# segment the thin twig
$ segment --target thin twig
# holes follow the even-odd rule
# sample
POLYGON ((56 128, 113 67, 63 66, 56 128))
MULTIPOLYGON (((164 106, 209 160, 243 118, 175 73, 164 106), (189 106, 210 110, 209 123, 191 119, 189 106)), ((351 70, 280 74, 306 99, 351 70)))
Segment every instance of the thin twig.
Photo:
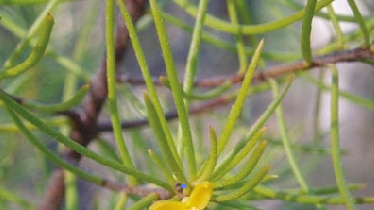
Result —
MULTIPOLYGON (((330 64, 343 63, 365 61, 369 60, 373 62, 374 60, 374 52, 369 49, 371 48, 360 48, 349 49, 335 52, 326 55, 314 57, 310 65, 302 61, 293 63, 280 65, 276 65, 268 68, 262 71, 257 71, 252 79, 256 82, 266 81, 267 78, 276 78, 284 75, 288 73, 294 73, 305 70, 309 70, 314 67, 318 67, 323 66, 330 64)), ((240 83, 243 79, 243 75, 236 75, 232 76, 227 76, 219 78, 211 79, 205 79, 196 81, 194 85, 197 87, 206 88, 210 88, 219 86, 226 82, 236 83, 240 83)), ((126 75, 118 75, 117 80, 119 82, 124 82, 129 83, 133 85, 144 85, 145 83, 143 79, 137 78, 132 78, 126 75)), ((157 85, 163 85, 157 78, 152 81, 157 85)))
POLYGON ((154 187, 146 185, 130 186, 126 184, 121 184, 113 182, 108 180, 104 180, 101 186, 110 190, 117 192, 121 191, 124 192, 129 195, 133 195, 141 197, 145 197, 150 194, 155 193, 157 196, 159 200, 165 200, 170 198, 170 193, 165 189, 157 187, 154 187))
MULTIPOLYGON (((353 62, 374 61, 374 52, 367 48, 355 48, 353 49, 338 51, 322 56, 315 57, 311 64, 308 64, 302 61, 289 64, 277 65, 256 73, 253 78, 254 82, 264 82, 269 78, 278 78, 290 73, 295 73, 312 69, 315 67, 320 67, 330 64, 353 62)), ((191 107, 189 115, 199 114, 213 109, 214 108, 222 106, 230 102, 233 99, 223 96, 212 100, 202 105, 191 107)), ((206 88, 216 87, 221 85, 226 82, 239 83, 243 80, 243 75, 233 75, 235 76, 215 79, 196 81, 194 86, 206 88)), ((129 129, 148 125, 148 120, 146 118, 138 120, 126 121, 122 122, 122 129, 129 129)), ((116 80, 120 82, 127 82, 133 85, 145 85, 144 80, 131 78, 123 75, 121 75, 116 80)), ((112 126, 110 122, 100 122, 97 126, 97 132, 112 132, 112 126)), ((165 114, 166 119, 170 120, 178 118, 176 111, 171 111, 165 114)), ((154 84, 162 85, 162 83, 158 80, 154 80, 154 84)))
MULTIPOLYGON (((196 115, 208 111, 206 110, 211 110, 219 106, 222 106, 230 102, 231 102, 231 98, 227 97, 220 97, 218 98, 210 101, 198 106, 191 107, 189 114, 190 115, 196 115)), ((124 129, 138 128, 139 127, 146 126, 148 125, 148 121, 147 117, 142 119, 135 120, 129 121, 123 121, 120 126, 124 129)), ((96 128, 99 133, 104 132, 112 132, 113 128, 111 122, 107 121, 108 122, 101 122, 97 124, 97 128, 96 128)), ((165 114, 165 118, 168 120, 176 119, 178 116, 177 112, 174 110, 165 114)))

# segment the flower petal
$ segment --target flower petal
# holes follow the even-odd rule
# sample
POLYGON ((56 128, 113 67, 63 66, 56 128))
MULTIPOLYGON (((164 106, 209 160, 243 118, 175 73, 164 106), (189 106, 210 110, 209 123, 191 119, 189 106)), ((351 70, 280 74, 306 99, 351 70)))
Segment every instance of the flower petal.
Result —
POLYGON ((150 206, 149 210, 187 210, 186 206, 182 203, 178 201, 161 200, 156 202, 150 206))
POLYGON ((212 195, 213 191, 213 186, 211 183, 207 182, 204 182, 199 184, 194 187, 190 196, 186 201, 183 201, 188 209, 204 209, 208 204, 212 195))

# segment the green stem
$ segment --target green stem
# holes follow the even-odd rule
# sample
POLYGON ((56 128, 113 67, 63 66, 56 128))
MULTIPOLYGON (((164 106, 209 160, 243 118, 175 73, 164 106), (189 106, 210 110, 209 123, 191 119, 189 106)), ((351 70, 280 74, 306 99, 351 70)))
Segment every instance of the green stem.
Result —
MULTIPOLYGON (((116 143, 119 151, 120 151, 121 157, 123 164, 129 167, 134 168, 129 152, 126 145, 124 137, 122 132, 121 123, 119 116, 120 116, 117 105, 116 88, 116 81, 115 50, 115 37, 114 33, 115 29, 115 7, 114 0, 106 0, 106 40, 107 60, 106 62, 107 66, 108 94, 108 101, 109 103, 111 120, 113 125, 113 130, 115 138, 116 143)), ((133 184, 137 183, 135 177, 132 177, 130 182, 133 184)))
MULTIPOLYGON (((203 30, 203 26, 209 0, 201 0, 200 2, 198 15, 193 29, 192 38, 190 46, 186 64, 186 68, 184 78, 183 89, 186 94, 190 94, 192 92, 194 84, 194 79, 196 74, 197 68, 197 64, 199 55, 201 39, 202 34, 203 30)), ((185 103, 188 110, 189 104, 189 100, 185 99, 185 103)))
POLYGON ((115 210, 121 210, 125 209, 126 203, 128 199, 128 197, 126 193, 121 191, 118 195, 118 199, 115 206, 115 210))
POLYGON ((332 76, 331 102, 331 129, 330 133, 331 137, 331 148, 333 164, 335 173, 335 177, 336 181, 339 191, 343 198, 347 209, 351 210, 355 210, 356 208, 352 197, 346 182, 340 154, 339 138, 339 121, 338 114, 339 106, 338 102, 339 98, 339 94, 338 90, 339 90, 338 72, 334 64, 331 66, 332 76))
POLYGON ((330 16, 331 21, 333 24, 336 34, 336 40, 338 48, 339 50, 344 49, 344 36, 338 21, 337 16, 332 6, 333 5, 328 5, 327 7, 329 18, 330 16))
MULTIPOLYGON (((231 23, 220 19, 213 16, 214 15, 207 14, 206 18, 205 25, 211 28, 216 30, 223 31, 234 34, 237 34, 239 31, 238 29, 240 28, 240 33, 245 34, 259 34, 284 28, 284 27, 294 23, 302 19, 306 11, 302 10, 298 12, 288 16, 282 19, 267 23, 255 25, 234 25, 231 23)), ((195 17, 197 13, 198 9, 187 0, 173 0, 176 4, 180 6, 186 12, 192 16, 195 17)), ((329 4, 335 0, 319 0, 315 8, 317 12, 318 11, 329 4)))
MULTIPOLYGON (((243 37, 239 29, 238 33, 234 35, 236 45, 237 53, 239 60, 239 73, 244 73, 247 66, 248 66, 247 57, 245 50, 245 45, 243 37)), ((239 21, 237 15, 235 0, 228 0, 227 2, 227 6, 230 19, 233 25, 239 25, 239 21)))
MULTIPOLYGON (((309 192, 311 190, 310 189, 305 180, 299 167, 298 163, 291 147, 291 143, 288 134, 286 126, 286 124, 283 111, 282 103, 280 103, 277 108, 276 110, 276 114, 283 142, 285 152, 292 170, 301 187, 305 192, 309 192)), ((269 81, 272 87, 273 93, 273 97, 276 97, 279 93, 279 89, 277 83, 273 80, 269 81)))
MULTIPOLYGON (((280 200, 290 201, 302 203, 319 204, 331 204, 340 205, 345 203, 344 199, 340 197, 325 197, 310 195, 306 195, 295 193, 286 193, 288 192, 274 190, 270 188, 263 185, 258 185, 252 190, 255 194, 263 196, 259 199, 263 200, 265 198, 269 199, 280 200)), ((370 197, 364 198, 356 198, 355 197, 354 202, 358 204, 361 203, 374 203, 374 198, 370 197)))

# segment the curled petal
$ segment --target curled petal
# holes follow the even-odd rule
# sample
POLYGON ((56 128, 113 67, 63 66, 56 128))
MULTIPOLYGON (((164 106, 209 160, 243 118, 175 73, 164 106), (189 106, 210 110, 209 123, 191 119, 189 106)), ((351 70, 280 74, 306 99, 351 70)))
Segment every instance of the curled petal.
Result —
POLYGON ((192 191, 189 198, 185 201, 183 201, 183 202, 187 208, 188 209, 204 209, 208 204, 212 195, 213 191, 213 186, 211 183, 207 182, 203 182, 195 186, 192 191))

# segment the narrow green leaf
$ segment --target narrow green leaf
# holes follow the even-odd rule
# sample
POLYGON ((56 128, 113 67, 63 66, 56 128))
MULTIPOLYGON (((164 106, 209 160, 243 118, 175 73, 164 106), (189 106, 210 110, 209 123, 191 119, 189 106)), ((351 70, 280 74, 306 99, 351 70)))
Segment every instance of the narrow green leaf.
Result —
POLYGON ((200 182, 204 181, 209 180, 216 166, 218 157, 217 154, 217 137, 216 133, 212 127, 209 127, 210 138, 211 146, 210 155, 209 153, 208 159, 205 166, 205 164, 204 163, 204 167, 200 177, 199 178, 200 182))
MULTIPOLYGON (((291 143, 289 138, 283 111, 282 103, 280 103, 276 109, 276 114, 281 134, 285 152, 289 163, 294 174, 294 175, 304 191, 309 193, 309 187, 305 180, 305 179, 299 167, 298 163, 291 147, 291 143)), ((273 93, 273 97, 275 98, 279 93, 279 89, 277 83, 273 80, 269 80, 270 83, 272 87, 273 93)))
MULTIPOLYGON (((284 28, 284 27, 296 22, 302 19, 305 14, 304 10, 300 11, 279 20, 274 21, 262 24, 252 25, 254 24, 246 25, 233 25, 232 23, 225 21, 213 16, 214 15, 207 14, 206 17, 205 25, 211 28, 216 30, 223 31, 234 34, 238 34, 240 28, 241 34, 259 34, 280 29, 284 28)), ((176 4, 182 8, 189 14, 195 18, 198 10, 192 3, 187 0, 173 0, 176 4)), ((315 8, 317 12, 318 11, 328 5, 335 0, 319 0, 315 8)))
POLYGON ((34 209, 34 208, 31 202, 28 201, 9 191, 9 189, 7 189, 0 187, 0 200, 4 200, 14 202, 12 203, 16 203, 21 206, 25 208, 30 210, 34 209))
MULTIPOLYGON (((310 192, 310 188, 305 179, 302 173, 291 146, 291 141, 290 141, 286 125, 286 122, 284 117, 282 103, 280 103, 276 109, 276 113, 280 130, 283 142, 284 148, 287 158, 292 170, 294 175, 301 187, 305 192, 310 192)), ((274 98, 279 94, 279 90, 278 85, 275 81, 271 79, 269 81, 272 87, 273 92, 273 96, 274 98)), ((325 209, 325 207, 321 206, 319 205, 321 204, 316 204, 317 209, 325 209)))
POLYGON ((44 26, 43 24, 45 20, 45 18, 58 4, 62 0, 50 0, 44 9, 37 18, 32 25, 27 34, 17 46, 13 53, 12 54, 6 61, 3 66, 4 69, 7 69, 15 65, 14 64, 14 63, 29 44, 30 41, 33 36, 44 26))
POLYGON ((250 192, 254 187, 260 183, 270 169, 270 165, 266 165, 250 180, 246 183, 240 188, 231 193, 227 194, 228 195, 217 196, 216 200, 219 201, 225 201, 237 199, 241 197, 245 194, 250 192))
MULTIPOLYGON (((236 52, 236 45, 223 39, 216 35, 207 31, 203 31, 201 36, 201 40, 206 43, 210 44, 213 46, 226 50, 234 52, 236 52)), ((262 57, 277 61, 295 61, 299 59, 301 55, 294 53, 282 51, 283 52, 277 52, 272 49, 271 51, 265 51, 262 53, 262 57)), ((193 30, 193 28, 191 27, 186 23, 181 20, 178 19, 172 15, 164 12, 163 15, 162 13, 164 19, 169 23, 178 27, 192 34, 193 30)), ((252 55, 254 51, 255 50, 248 46, 245 46, 245 51, 247 55, 248 56, 252 55)), ((258 43, 257 40, 256 43, 258 43)))
MULTIPOLYGON (((323 186, 325 187, 311 188, 310 192, 316 195, 320 195, 318 196, 325 195, 334 194, 339 193, 339 190, 337 186, 323 186)), ((365 184, 349 184, 348 187, 351 191, 360 190, 364 188, 365 188, 365 184)), ((311 193, 309 193, 304 192, 302 189, 298 189, 296 190, 287 190, 287 192, 292 193, 304 194, 306 195, 311 193)))
POLYGON ((188 93, 184 92, 184 94, 185 98, 189 99, 200 100, 205 100, 215 98, 221 95, 231 88, 232 86, 232 82, 229 81, 225 82, 216 88, 204 93, 197 93, 199 94, 193 93, 188 93))
POLYGON ((64 178, 65 190, 64 188, 65 196, 65 203, 66 209, 73 210, 79 210, 79 196, 77 183, 77 179, 76 175, 68 170, 64 170, 64 178))
POLYGON ((84 147, 78 143, 71 139, 65 136, 59 132, 53 129, 48 125, 37 117, 36 117, 31 114, 24 108, 11 98, 2 91, 0 91, 0 100, 2 100, 6 106, 13 110, 41 131, 52 137, 54 139, 66 146, 86 157, 87 157, 104 166, 107 166, 113 169, 120 171, 129 175, 134 176, 142 180, 150 182, 165 188, 172 191, 172 187, 166 183, 152 176, 147 175, 139 171, 129 167, 107 158, 103 157, 92 151, 84 147))
POLYGON ((216 187, 225 187, 236 183, 239 182, 249 176, 257 164, 266 148, 267 144, 267 141, 262 141, 264 142, 259 143, 250 156, 248 162, 239 172, 239 173, 234 176, 233 177, 226 180, 224 180, 218 183, 216 187))
MULTIPOLYGON (((245 73, 246 68, 248 65, 247 56, 245 50, 245 45, 244 41, 240 28, 237 29, 239 29, 237 33, 235 35, 235 40, 238 58, 239 60, 239 73, 245 73)), ((237 16, 236 0, 227 0, 227 4, 228 12, 232 25, 239 25, 239 21, 237 16)))
POLYGON ((343 33, 338 20, 337 17, 337 16, 331 4, 327 6, 328 12, 328 14, 333 24, 335 30, 337 43, 338 47, 338 49, 344 49, 344 38, 343 33))
POLYGON ((354 202, 350 192, 347 186, 347 183, 344 174, 344 170, 342 164, 342 160, 340 154, 340 146, 339 140, 340 142, 339 131, 339 120, 338 115, 339 106, 338 102, 339 98, 339 89, 338 72, 335 65, 331 65, 332 77, 331 101, 331 129, 330 133, 331 141, 331 147, 332 157, 335 174, 335 178, 339 191, 343 198, 346 206, 348 210, 353 210, 357 209, 354 204, 354 202))
POLYGON ((249 138, 246 138, 242 141, 241 141, 237 144, 232 152, 217 168, 211 178, 212 182, 213 180, 217 181, 222 178, 222 177, 236 166, 246 157, 248 157, 248 155, 253 149, 262 136, 265 131, 265 128, 263 128, 260 130, 255 134, 249 138))
MULTIPOLYGON (((294 193, 286 193, 288 192, 274 190, 270 188, 263 185, 257 185, 253 190, 253 192, 259 195, 263 196, 265 196, 260 199, 268 198, 266 199, 281 200, 290 201, 302 203, 319 204, 344 204, 345 200, 341 197, 324 197, 315 195, 306 195, 294 193)), ((374 203, 374 198, 372 197, 363 197, 361 198, 355 198, 354 197, 353 202, 357 204, 370 203, 374 203)))
POLYGON ((370 33, 364 19, 363 18, 354 0, 348 0, 349 6, 350 6, 353 13, 357 22, 358 22, 361 30, 364 37, 364 47, 369 47, 370 45, 370 33))
MULTIPOLYGON (((108 98, 110 110, 110 115, 113 127, 113 130, 117 147, 120 152, 122 163, 130 168, 134 168, 133 162, 129 153, 123 134, 120 117, 119 111, 117 106, 116 85, 116 76, 115 53, 115 37, 114 33, 115 29, 115 5, 114 0, 107 0, 106 3, 106 52, 107 50, 106 60, 108 91, 108 98)), ((136 184, 136 177, 130 177, 131 184, 136 184)))
POLYGON ((173 97, 179 118, 182 130, 183 136, 183 148, 187 155, 190 176, 193 180, 196 176, 196 165, 195 154, 191 131, 187 111, 183 99, 183 90, 179 82, 177 71, 175 63, 171 49, 169 43, 168 37, 162 17, 161 12, 158 7, 156 0, 150 0, 150 5, 156 28, 163 55, 164 60, 166 65, 166 70, 170 84, 173 97))
POLYGON ((291 85, 293 80, 294 80, 294 75, 293 75, 289 77, 283 90, 272 102, 267 108, 265 111, 256 121, 251 127, 250 130, 246 136, 246 138, 249 138, 258 132, 263 126, 269 117, 272 115, 276 108, 283 99, 291 85))
POLYGON ((59 104, 49 105, 42 104, 29 101, 20 102, 28 108, 47 113, 54 113, 63 111, 68 110, 74 106, 78 105, 89 90, 89 84, 86 84, 81 87, 76 94, 69 99, 59 104))
POLYGON ((99 152, 100 153, 104 156, 111 158, 113 160, 118 161, 116 162, 121 162, 121 161, 120 157, 116 154, 115 149, 115 145, 111 145, 107 140, 100 138, 99 138, 94 142, 97 144, 99 152))
POLYGON ((168 171, 168 168, 165 163, 165 161, 162 161, 158 155, 153 152, 153 150, 149 149, 148 152, 149 155, 152 160, 156 165, 161 172, 162 172, 169 184, 173 185, 176 181, 173 177, 172 172, 171 174, 169 169, 168 171))
POLYGON ((0 73, 0 81, 6 78, 16 77, 17 76, 23 73, 35 65, 42 57, 47 47, 51 33, 54 22, 52 15, 49 14, 48 13, 43 22, 42 28, 40 29, 40 33, 38 41, 36 45, 32 50, 30 54, 26 60, 22 63, 10 68, 6 68, 2 71, 0 73))
POLYGON ((178 162, 173 158, 172 153, 168 145, 167 141, 165 141, 165 135, 164 131, 161 126, 160 121, 156 113, 156 111, 152 102, 146 93, 145 95, 144 93, 144 99, 147 109, 148 113, 148 117, 149 123, 152 129, 155 134, 156 139, 157 139, 162 152, 166 161, 171 169, 173 174, 177 177, 178 180, 182 182, 187 183, 187 179, 185 178, 182 170, 182 166, 178 164, 178 162))
POLYGON ((166 140, 173 155, 173 158, 180 164, 182 162, 177 152, 177 150, 171 134, 171 132, 167 125, 166 119, 158 96, 154 85, 152 79, 145 56, 143 51, 133 23, 132 18, 127 8, 122 0, 116 0, 127 27, 132 43, 135 54, 148 90, 149 92, 150 98, 154 105, 159 119, 163 130, 164 130, 166 136, 166 140))
POLYGON ((262 50, 264 46, 264 42, 265 41, 261 40, 251 60, 251 62, 245 75, 243 82, 233 106, 228 117, 228 119, 220 136, 218 143, 218 156, 222 151, 225 147, 232 133, 237 119, 242 110, 245 100, 247 97, 248 92, 252 79, 255 70, 258 62, 260 58, 262 50))
POLYGON ((311 64, 312 60, 311 38, 312 25, 312 21, 314 16, 315 9, 317 4, 317 0, 307 0, 307 2, 304 15, 302 21, 301 42, 301 46, 302 54, 303 58, 307 64, 311 64))
POLYGON ((103 181, 102 179, 96 176, 86 172, 79 168, 70 164, 63 160, 57 155, 53 152, 51 151, 38 139, 28 130, 24 124, 20 119, 15 113, 16 109, 14 110, 13 111, 13 107, 6 107, 8 112, 12 118, 12 119, 15 124, 26 137, 30 142, 30 143, 43 153, 43 154, 47 156, 49 160, 53 161, 55 164, 69 171, 87 181, 100 185, 103 181))
POLYGON ((121 191, 118 195, 118 199, 116 203, 115 208, 114 210, 121 210, 125 209, 125 208, 128 198, 127 194, 121 191))
MULTIPOLYGON (((186 94, 190 94, 193 89, 194 81, 197 70, 197 66, 200 48, 201 39, 205 17, 209 0, 201 0, 199 4, 199 11, 196 18, 195 24, 193 29, 192 38, 189 50, 186 64, 186 68, 184 77, 183 90, 186 94)), ((188 100, 184 100, 187 108, 188 110, 189 104, 188 100)))
POLYGON ((129 206, 128 210, 143 210, 149 207, 153 201, 157 199, 157 194, 153 193, 151 194, 150 194, 140 200, 136 202, 130 207, 129 206))

